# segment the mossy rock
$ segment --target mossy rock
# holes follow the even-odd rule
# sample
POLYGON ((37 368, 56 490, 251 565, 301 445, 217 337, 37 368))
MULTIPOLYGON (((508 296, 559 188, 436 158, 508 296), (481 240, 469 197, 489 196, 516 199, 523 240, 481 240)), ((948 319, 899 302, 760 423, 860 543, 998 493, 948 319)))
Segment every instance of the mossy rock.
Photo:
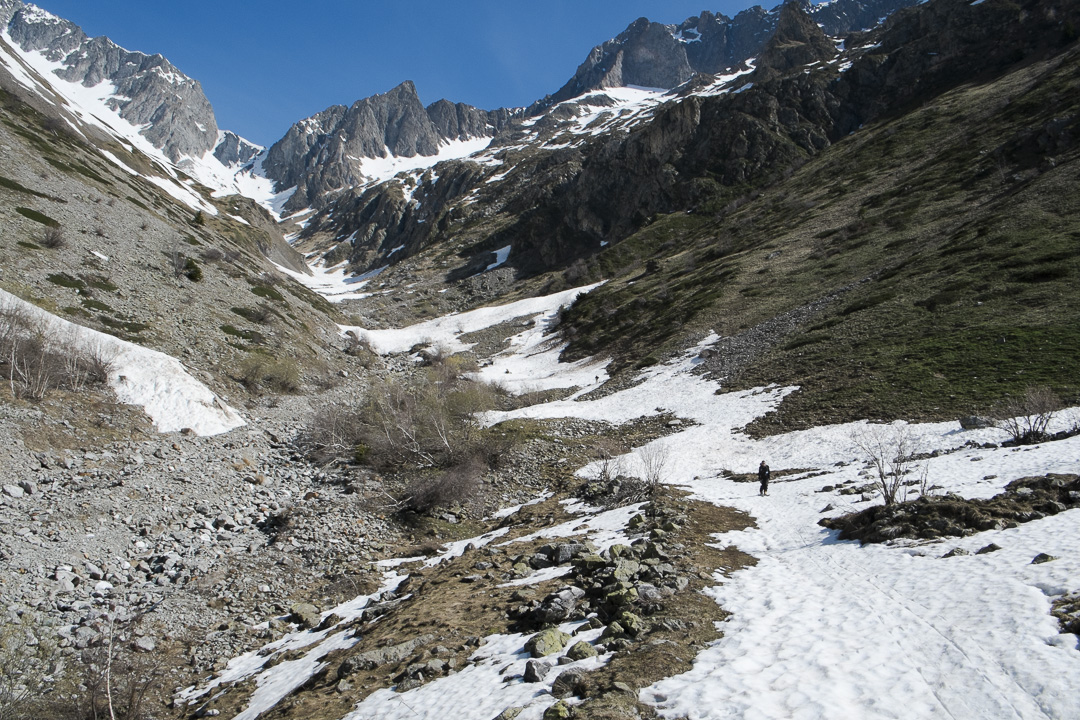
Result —
POLYGON ((619 621, 611 622, 601 636, 599 641, 604 642, 612 640, 628 638, 628 634, 619 621))
POLYGON ((572 707, 562 701, 558 701, 544 711, 543 720, 570 720, 574 716, 572 707))
POLYGON ((632 587, 614 591, 608 594, 605 598, 605 604, 609 607, 622 607, 633 604, 638 598, 638 593, 636 589, 632 587))
POLYGON ((594 553, 588 553, 583 555, 573 558, 572 563, 574 567, 591 573, 607 565, 607 561, 599 555, 594 553))
POLYGON ((640 616, 628 611, 624 611, 617 617, 617 622, 629 636, 636 637, 646 629, 645 622, 640 616))
POLYGON ((582 640, 571 646, 566 652, 566 656, 575 661, 597 656, 598 652, 589 642, 582 640))
POLYGON ((525 650, 534 658, 544 657, 561 651, 571 639, 570 635, 555 628, 551 628, 538 633, 528 640, 525 645, 525 650))

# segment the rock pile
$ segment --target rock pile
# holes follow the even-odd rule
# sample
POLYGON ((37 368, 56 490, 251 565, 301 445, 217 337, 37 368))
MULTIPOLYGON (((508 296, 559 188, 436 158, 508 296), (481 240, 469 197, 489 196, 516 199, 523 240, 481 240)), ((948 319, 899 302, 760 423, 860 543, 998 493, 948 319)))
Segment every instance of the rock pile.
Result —
MULTIPOLYGON (((659 611, 666 599, 688 586, 689 580, 677 567, 680 544, 664 542, 668 534, 677 531, 686 517, 658 503, 650 503, 631 519, 630 527, 644 535, 629 545, 616 544, 599 554, 584 544, 564 543, 540 547, 528 562, 533 567, 547 567, 569 562, 573 567, 568 584, 540 599, 528 588, 515 592, 511 599, 518 604, 510 608, 509 615, 521 629, 541 629, 525 646, 534 658, 546 657, 568 648, 565 657, 577 660, 605 651, 616 651, 630 646, 648 627, 647 617, 659 611), (588 620, 587 629, 605 628, 596 647, 581 641, 571 644, 571 638, 556 628, 559 623, 588 620)), ((535 663, 531 675, 537 681, 547 672, 535 663)))
POLYGON ((820 520, 819 525, 840 531, 840 538, 871 542, 883 542, 899 538, 937 538, 949 536, 967 536, 977 532, 1015 527, 1019 524, 1059 513, 1071 508, 1080 507, 1080 476, 1049 474, 1043 477, 1024 478, 1009 483, 1003 492, 989 499, 968 499, 953 495, 921 497, 913 501, 871 507, 855 514, 820 520))
MULTIPOLYGON (((8 449, 0 469, 0 600, 10 616, 35 633, 54 633, 66 653, 92 647, 105 639, 102 617, 106 614, 118 621, 144 615, 158 638, 188 636, 190 628, 203 628, 193 663, 210 667, 261 640, 284 631, 291 603, 336 577, 363 571, 398 536, 392 524, 362 506, 352 492, 353 471, 345 467, 314 467, 280 438, 296 436, 302 400, 294 397, 268 412, 259 429, 242 429, 215 438, 189 435, 155 436, 143 442, 117 442, 98 447, 39 452, 28 450, 12 425, 0 422, 0 437, 8 449), (254 627, 266 618, 280 618, 268 629, 254 627)), ((143 651, 155 638, 141 639, 143 651)))

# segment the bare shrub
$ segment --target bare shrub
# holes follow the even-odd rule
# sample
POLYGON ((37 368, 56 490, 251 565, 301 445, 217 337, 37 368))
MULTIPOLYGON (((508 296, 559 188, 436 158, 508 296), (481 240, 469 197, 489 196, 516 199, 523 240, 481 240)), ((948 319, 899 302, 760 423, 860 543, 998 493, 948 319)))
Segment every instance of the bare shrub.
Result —
POLYGON ((477 458, 470 458, 446 470, 413 482, 405 489, 399 501, 402 510, 425 514, 437 508, 455 506, 467 507, 476 503, 479 499, 483 485, 482 481, 483 463, 477 458))
POLYGON ((42 246, 51 249, 59 249, 67 246, 67 239, 62 229, 58 227, 49 226, 45 228, 40 242, 42 246))
POLYGON ((637 453, 643 470, 642 479, 651 485, 657 485, 664 480, 670 458, 670 449, 666 443, 654 442, 640 448, 637 453))
POLYGON ((106 383, 113 364, 113 356, 101 346, 90 342, 77 330, 67 337, 59 337, 49 331, 47 324, 26 308, 12 304, 0 307, 0 367, 4 372, 13 396, 35 400, 43 399, 52 389, 63 388, 78 391, 87 387, 106 383))
POLYGON ((1040 387, 1027 388, 1022 396, 1004 400, 993 408, 992 413, 998 427, 1008 432, 1016 444, 1030 444, 1043 441, 1047 436, 1047 430, 1055 412, 1061 409, 1062 404, 1058 396, 1050 388, 1040 387))
POLYGON ((615 480, 611 486, 610 491, 602 503, 605 507, 612 508, 652 500, 658 485, 643 478, 620 475, 615 480))
POLYGON ((628 474, 626 458, 620 445, 614 440, 602 438, 593 449, 594 461, 591 465, 592 476, 583 493, 587 499, 604 507, 611 508, 650 500, 653 496, 667 463, 667 450, 665 445, 646 446, 638 456, 641 462, 642 472, 640 476, 628 474))
POLYGON ((623 473, 623 458, 620 449, 616 443, 605 439, 597 443, 593 450, 595 458, 595 464, 594 479, 607 486, 623 473))
POLYGON ((175 243, 166 250, 167 266, 167 271, 171 273, 173 277, 178 279, 183 276, 186 270, 187 257, 180 248, 178 244, 175 243))
POLYGON ((260 354, 253 354, 242 360, 237 369, 236 379, 240 382, 251 392, 259 392, 265 390, 281 393, 292 393, 299 390, 301 382, 299 368, 295 361, 289 358, 273 359, 260 354))
POLYGON ((374 381, 360 404, 354 407, 327 406, 316 412, 305 433, 308 452, 317 457, 355 455, 357 446, 365 447, 363 460, 379 466, 450 467, 479 456, 493 465, 519 434, 492 431, 483 427, 477 416, 498 406, 498 390, 490 384, 472 381, 453 373, 449 368, 458 367, 458 360, 452 360, 406 378, 381 378, 374 381))
POLYGON ((62 375, 63 357, 54 350, 53 343, 44 324, 27 309, 12 305, 0 309, 0 337, 2 341, 3 361, 7 366, 7 377, 12 396, 40 400, 52 389, 59 386, 62 375))
POLYGON ((274 312, 270 307, 264 304, 260 304, 251 310, 248 319, 259 324, 268 324, 273 320, 274 312))
MULTIPOLYGON (((896 501, 901 490, 904 486, 905 475, 913 471, 916 462, 914 458, 919 449, 917 440, 908 425, 868 425, 852 434, 851 439, 855 449, 871 467, 876 475, 874 483, 886 506, 892 505, 896 501)), ((922 486, 928 486, 925 474, 921 481, 922 486)))
POLYGON ((200 257, 206 262, 217 262, 223 260, 225 257, 225 253, 219 249, 215 248, 206 248, 200 253, 200 257))
POLYGON ((57 677, 64 669, 64 660, 57 646, 50 639, 56 631, 49 628, 42 632, 40 627, 32 627, 24 622, 16 623, 5 617, 5 622, 0 632, 0 720, 34 720, 54 717, 49 697, 55 691, 57 677))
POLYGON ((305 430, 303 438, 309 456, 321 462, 325 462, 337 457, 352 456, 354 460, 363 461, 369 452, 365 443, 368 438, 366 433, 362 412, 343 403, 327 403, 317 408, 305 430))
POLYGON ((163 679, 165 674, 163 653, 141 654, 130 649, 134 621, 117 621, 115 614, 109 614, 106 629, 106 637, 101 645, 82 652, 81 685, 87 689, 78 700, 75 716, 116 720, 143 720, 150 717, 147 697, 163 679))

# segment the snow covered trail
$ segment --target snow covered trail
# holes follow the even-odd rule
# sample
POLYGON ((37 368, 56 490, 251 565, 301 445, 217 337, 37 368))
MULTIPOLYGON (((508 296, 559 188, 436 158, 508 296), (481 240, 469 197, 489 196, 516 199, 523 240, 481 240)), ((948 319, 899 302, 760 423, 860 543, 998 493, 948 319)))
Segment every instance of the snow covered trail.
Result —
POLYGON ((721 627, 725 637, 700 655, 692 672, 656 684, 642 693, 642 699, 658 705, 665 717, 713 718, 936 718, 1077 718, 1080 704, 1074 691, 1080 678, 1080 658, 1076 650, 1049 644, 1060 637, 1042 586, 1053 590, 1070 581, 1074 590, 1078 585, 1075 539, 1080 528, 1080 513, 1073 511, 1014 529, 906 548, 838 542, 832 533, 816 526, 820 508, 833 499, 814 492, 830 478, 817 478, 773 485, 767 498, 758 498, 756 485, 717 481, 692 484, 699 498, 750 510, 758 520, 758 529, 718 537, 719 546, 734 544, 759 558, 758 566, 738 572, 709 592, 733 617, 721 627), (994 541, 1004 549, 988 555, 940 558, 952 546, 974 551, 994 541), (1067 564, 1054 570, 1030 562, 1038 552, 1048 552, 1067 564))
MULTIPOLYGON (((737 429, 779 404, 790 389, 780 388, 716 395, 717 384, 692 374, 698 352, 715 338, 708 338, 679 360, 644 372, 641 384, 593 401, 560 401, 487 416, 488 423, 512 417, 580 417, 618 423, 667 410, 699 424, 659 441, 670 452, 669 482, 686 488, 698 499, 747 511, 756 519, 756 528, 717 536, 718 547, 734 545, 759 559, 758 565, 738 571, 707 592, 733 616, 721 627, 724 637, 699 655, 692 671, 661 681, 640 693, 663 717, 714 720, 726 718, 1080 718, 1080 657, 1075 636, 1061 635, 1049 609, 1054 596, 1080 590, 1080 511, 1074 510, 1006 530, 919 544, 884 546, 841 542, 817 524, 828 504, 834 516, 866 507, 859 496, 820 491, 823 486, 866 481, 850 438, 864 423, 829 426, 754 441, 737 429), (756 483, 737 483, 719 476, 722 469, 751 473, 762 458, 774 469, 812 469, 818 471, 775 478, 768 497, 759 497, 756 483), (954 546, 973 552, 992 542, 1003 549, 989 554, 941 558, 954 546), (1051 563, 1032 565, 1032 558, 1042 551, 1058 558, 1051 563)), ((961 431, 956 422, 907 426, 924 451, 945 451, 927 462, 931 480, 965 497, 991 497, 1016 478, 1053 472, 1080 472, 1080 437, 1021 449, 972 449, 964 443, 1006 440, 1001 430, 961 431)), ((1075 409, 1060 414, 1057 427, 1070 427, 1080 416, 1075 409)))
POLYGON ((45 332, 62 342, 92 350, 111 360, 108 381, 120 402, 142 406, 160 432, 174 432, 188 427, 200 436, 220 434, 245 424, 240 415, 203 384, 189 374, 180 361, 170 356, 70 322, 56 316, 5 291, 0 290, 0 310, 11 308, 24 312, 42 324, 45 332))

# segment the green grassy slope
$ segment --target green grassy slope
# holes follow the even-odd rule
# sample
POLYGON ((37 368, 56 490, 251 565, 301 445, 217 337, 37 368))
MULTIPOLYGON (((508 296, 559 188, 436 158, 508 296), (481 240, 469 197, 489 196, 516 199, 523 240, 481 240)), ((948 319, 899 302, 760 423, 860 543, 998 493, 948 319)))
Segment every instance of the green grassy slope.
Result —
POLYGON ((794 330, 772 333, 768 349, 728 378, 731 388, 777 383, 803 386, 766 425, 779 428, 864 417, 948 418, 983 407, 1032 385, 1048 385, 1070 399, 1080 392, 1080 195, 1080 121, 1080 53, 1075 46, 1055 58, 1017 68, 995 80, 961 86, 902 116, 868 126, 838 142, 778 184, 723 206, 665 216, 590 261, 583 274, 615 278, 567 312, 568 357, 611 351, 622 368, 650 362, 710 329, 731 337, 801 307, 794 330))

